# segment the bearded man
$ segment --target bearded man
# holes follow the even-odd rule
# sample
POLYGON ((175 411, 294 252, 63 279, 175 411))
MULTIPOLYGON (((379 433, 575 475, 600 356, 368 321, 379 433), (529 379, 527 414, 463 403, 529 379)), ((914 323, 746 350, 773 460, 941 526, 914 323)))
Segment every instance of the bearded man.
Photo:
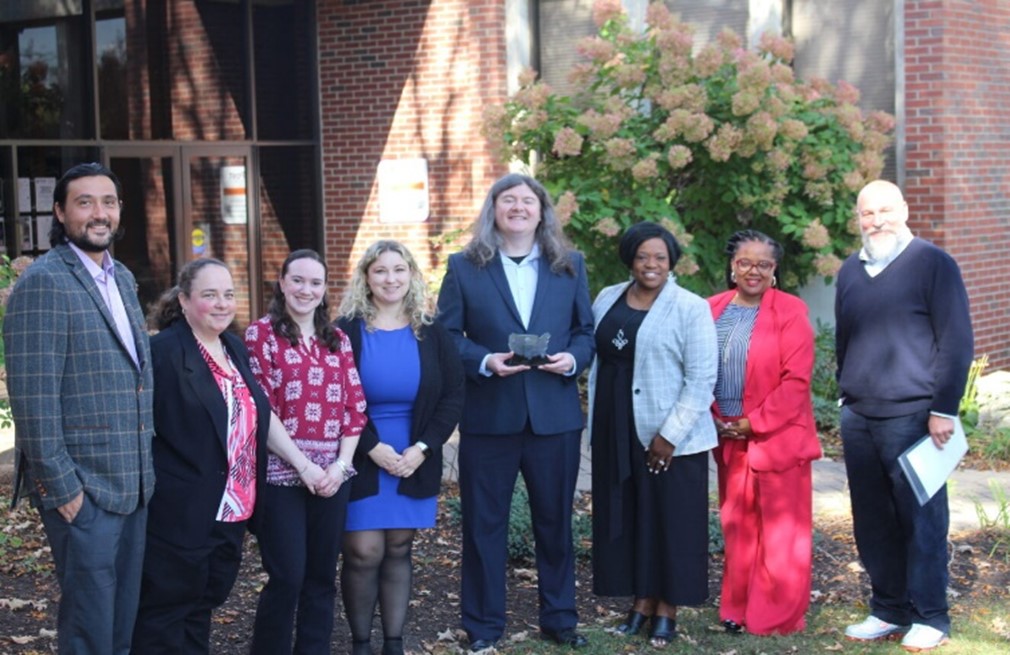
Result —
POLYGON ((930 650, 948 641, 950 622, 946 593, 948 578, 947 538, 949 519, 946 486, 921 507, 898 462, 899 455, 926 434, 939 449, 950 439, 973 354, 973 338, 967 294, 958 266, 950 256, 931 243, 913 236, 907 225, 909 209, 898 186, 880 179, 866 185, 857 197, 856 212, 862 235, 863 249, 847 259, 838 275, 835 307, 838 378, 842 399, 841 431, 850 492, 855 538, 860 557, 871 581, 870 617, 845 629, 846 638, 859 641, 902 638, 902 647, 911 652, 930 650))
POLYGON ((121 183, 112 171, 97 162, 73 166, 58 180, 53 194, 55 219, 49 234, 52 249, 32 264, 20 277, 10 297, 3 326, 9 396, 14 421, 17 470, 13 500, 26 495, 39 511, 52 553, 61 590, 58 618, 58 648, 60 655, 128 655, 138 606, 146 532, 147 504, 153 492, 153 380, 149 343, 134 276, 108 252, 120 231, 121 183))

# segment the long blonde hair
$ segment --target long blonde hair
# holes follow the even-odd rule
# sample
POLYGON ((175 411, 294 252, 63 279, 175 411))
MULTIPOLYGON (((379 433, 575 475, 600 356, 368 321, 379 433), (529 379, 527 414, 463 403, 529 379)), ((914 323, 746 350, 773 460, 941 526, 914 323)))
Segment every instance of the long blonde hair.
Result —
POLYGON ((368 269, 385 252, 393 252, 401 256, 407 264, 410 272, 410 281, 403 308, 416 338, 421 339, 421 327, 432 324, 434 318, 433 303, 416 260, 408 249, 402 243, 392 240, 379 240, 368 247, 355 268, 349 286, 342 299, 338 312, 341 317, 347 319, 361 318, 365 321, 367 329, 373 330, 373 322, 377 312, 367 281, 368 269))

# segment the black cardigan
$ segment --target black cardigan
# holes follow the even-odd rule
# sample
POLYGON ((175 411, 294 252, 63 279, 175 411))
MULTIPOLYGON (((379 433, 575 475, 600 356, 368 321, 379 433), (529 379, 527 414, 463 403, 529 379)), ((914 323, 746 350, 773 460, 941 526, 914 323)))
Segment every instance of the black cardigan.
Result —
MULTIPOLYGON (((406 497, 427 498, 438 494, 442 476, 442 446, 455 430, 462 413, 465 384, 464 375, 458 351, 447 331, 438 322, 421 328, 421 339, 417 341, 420 359, 420 383, 413 407, 410 442, 423 441, 432 452, 410 477, 401 479, 397 491, 406 497)), ((354 466, 358 472, 352 483, 351 500, 374 496, 378 491, 379 468, 367 454, 381 441, 370 418, 361 435, 354 459, 354 466)), ((360 367, 362 319, 339 319, 337 326, 347 334, 353 348, 356 365, 360 367)))

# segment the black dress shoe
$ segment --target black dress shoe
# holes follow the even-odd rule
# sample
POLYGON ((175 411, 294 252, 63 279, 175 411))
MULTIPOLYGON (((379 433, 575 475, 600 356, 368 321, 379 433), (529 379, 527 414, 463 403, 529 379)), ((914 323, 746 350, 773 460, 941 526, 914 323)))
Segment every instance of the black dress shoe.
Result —
POLYGON ((469 651, 474 653, 492 648, 497 644, 497 640, 493 639, 477 639, 470 642, 469 651))
POLYGON ((722 621, 722 625, 727 633, 738 634, 742 632, 743 626, 730 619, 722 621))
POLYGON ((555 632, 550 630, 541 629, 541 633, 544 638, 554 641, 556 644, 573 648, 579 648, 588 644, 588 640, 574 629, 566 629, 555 632))
POLYGON ((617 626, 616 633, 626 636, 632 636, 637 635, 649 618, 643 614, 634 610, 630 610, 624 622, 617 626))

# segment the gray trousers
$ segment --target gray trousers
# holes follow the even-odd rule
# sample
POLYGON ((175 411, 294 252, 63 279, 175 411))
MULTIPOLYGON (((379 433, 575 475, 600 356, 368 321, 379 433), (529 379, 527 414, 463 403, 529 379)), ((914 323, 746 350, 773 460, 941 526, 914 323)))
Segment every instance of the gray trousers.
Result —
POLYGON ((128 515, 111 513, 98 508, 85 493, 83 505, 72 523, 67 523, 57 510, 39 510, 54 558, 61 595, 58 616, 58 648, 60 655, 128 655, 138 605, 146 532, 147 507, 140 507, 128 515))

